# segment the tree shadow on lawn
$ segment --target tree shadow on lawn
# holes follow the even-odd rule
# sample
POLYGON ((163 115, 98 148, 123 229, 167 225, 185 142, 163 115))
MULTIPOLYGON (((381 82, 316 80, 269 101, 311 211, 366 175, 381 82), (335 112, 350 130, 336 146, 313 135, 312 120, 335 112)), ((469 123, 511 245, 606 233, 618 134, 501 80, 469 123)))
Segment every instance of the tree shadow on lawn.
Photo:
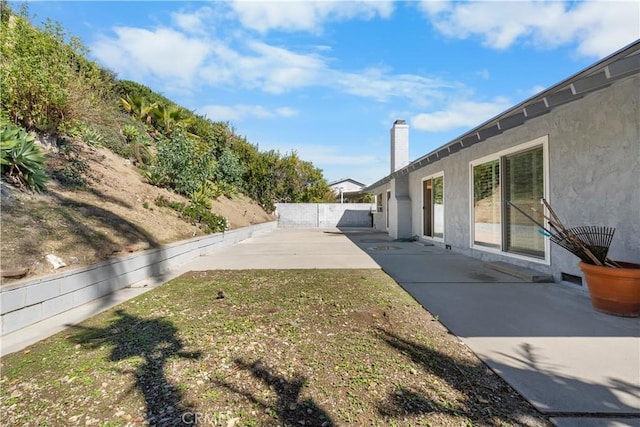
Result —
POLYGON ((524 400, 507 385, 498 380, 483 363, 466 363, 457 361, 433 348, 408 340, 382 328, 378 328, 380 339, 403 354, 407 355, 413 362, 422 366, 425 370, 439 378, 463 395, 463 399, 447 400, 445 396, 437 402, 422 392, 401 387, 388 395, 386 400, 378 405, 378 411, 382 416, 394 418, 431 413, 438 413, 470 419, 474 423, 493 425, 512 425, 532 416, 539 418, 537 425, 548 425, 532 407, 530 411, 521 411, 524 400), (497 398, 502 400, 501 405, 507 403, 505 397, 512 398, 516 402, 510 407, 497 408, 494 403, 497 398))
POLYGON ((97 328, 77 326, 81 331, 72 337, 72 341, 90 349, 98 348, 104 345, 113 346, 108 360, 116 362, 135 357, 144 358, 133 371, 122 371, 122 373, 131 373, 135 379, 135 386, 144 397, 146 405, 146 416, 148 424, 159 426, 194 425, 194 409, 182 402, 183 392, 167 381, 164 366, 168 359, 178 357, 188 359, 200 359, 201 352, 183 352, 183 342, 177 337, 177 328, 170 322, 164 319, 145 319, 128 313, 123 310, 116 310, 118 318, 105 328, 97 328))
POLYGON ((255 378, 260 380, 277 394, 277 401, 272 404, 256 397, 257 392, 253 393, 245 391, 232 384, 220 380, 216 381, 218 385, 244 397, 264 410, 272 409, 272 415, 278 419, 283 426, 300 426, 302 420, 305 425, 331 427, 335 425, 330 416, 315 403, 313 399, 309 398, 301 400, 300 393, 307 380, 304 376, 296 375, 289 381, 283 376, 276 374, 260 360, 250 363, 237 358, 234 362, 239 369, 248 370, 255 378))

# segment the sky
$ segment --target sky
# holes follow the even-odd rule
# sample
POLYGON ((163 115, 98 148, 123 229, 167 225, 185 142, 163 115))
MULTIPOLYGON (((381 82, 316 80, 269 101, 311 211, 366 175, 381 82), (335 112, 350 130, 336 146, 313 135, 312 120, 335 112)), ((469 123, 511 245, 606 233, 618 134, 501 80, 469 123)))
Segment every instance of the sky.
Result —
POLYGON ((479 1, 459 2, 437 1, 174 1, 47 1, 28 2, 35 25, 49 18, 60 23, 71 34, 79 37, 90 50, 89 57, 117 74, 118 78, 140 82, 188 109, 216 121, 225 121, 262 151, 274 149, 286 154, 293 151, 322 170, 328 182, 348 177, 368 185, 390 174, 390 128, 397 119, 406 120, 410 128, 409 147, 410 161, 419 158, 544 89, 554 85, 640 38, 640 1, 479 1))

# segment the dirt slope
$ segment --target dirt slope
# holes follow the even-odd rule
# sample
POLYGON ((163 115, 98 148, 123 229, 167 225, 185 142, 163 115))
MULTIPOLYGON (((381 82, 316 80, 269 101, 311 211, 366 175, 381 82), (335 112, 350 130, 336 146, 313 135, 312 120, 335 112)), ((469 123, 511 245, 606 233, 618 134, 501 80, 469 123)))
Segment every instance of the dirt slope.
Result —
MULTIPOLYGON (((39 194, 26 194, 2 182, 0 204, 0 267, 1 271, 28 269, 26 279, 53 273, 54 269, 45 257, 50 253, 60 257, 68 265, 57 271, 84 266, 109 258, 114 257, 203 234, 197 227, 180 218, 177 213, 169 208, 160 208, 153 202, 159 195, 171 200, 186 202, 185 198, 166 190, 147 184, 130 162, 103 148, 95 148, 81 145, 78 154, 89 168, 83 172, 89 184, 85 190, 75 190, 64 187, 52 180, 47 184, 48 192, 39 194)), ((227 217, 232 229, 274 220, 274 216, 269 214, 247 197, 240 195, 230 199, 223 196, 213 202, 213 211, 227 217)), ((54 164, 59 159, 57 155, 49 154, 49 164, 54 164)), ((16 279, 2 278, 2 284, 13 283, 16 279)))

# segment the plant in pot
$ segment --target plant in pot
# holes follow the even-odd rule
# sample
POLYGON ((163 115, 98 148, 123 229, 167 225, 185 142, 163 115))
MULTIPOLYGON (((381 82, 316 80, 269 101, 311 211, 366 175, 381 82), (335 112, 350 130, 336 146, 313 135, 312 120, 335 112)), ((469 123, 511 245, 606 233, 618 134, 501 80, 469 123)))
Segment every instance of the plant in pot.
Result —
POLYGON ((614 228, 601 226, 585 226, 570 228, 566 228, 546 200, 542 198, 542 202, 550 213, 551 217, 544 215, 549 225, 548 229, 518 207, 510 203, 515 208, 539 226, 550 239, 554 243, 568 250, 580 259, 579 266, 584 275, 591 298, 592 305, 596 310, 613 315, 632 317, 640 317, 640 264, 610 260, 607 256, 615 230, 614 228))

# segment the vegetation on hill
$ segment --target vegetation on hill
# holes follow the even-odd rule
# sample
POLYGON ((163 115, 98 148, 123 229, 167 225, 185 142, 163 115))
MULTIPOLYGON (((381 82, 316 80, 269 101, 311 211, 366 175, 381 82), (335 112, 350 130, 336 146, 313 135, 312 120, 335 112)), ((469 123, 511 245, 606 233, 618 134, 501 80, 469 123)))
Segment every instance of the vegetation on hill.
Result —
POLYGON ((77 186, 83 184, 83 166, 72 154, 74 141, 107 148, 125 159, 131 159, 142 175, 151 184, 188 197, 189 203, 175 207, 181 214, 204 223, 209 231, 218 231, 225 228, 224 222, 210 211, 211 200, 223 195, 246 194, 270 212, 278 202, 333 202, 334 196, 320 170, 311 163, 303 160, 294 152, 283 154, 274 150, 262 152, 244 137, 237 135, 229 123, 217 122, 188 110, 139 83, 118 79, 115 74, 87 58, 88 50, 77 37, 72 37, 58 24, 47 21, 40 27, 33 25, 25 7, 16 13, 5 0, 0 1, 0 102, 3 118, 0 127, 2 135, 2 174, 5 179, 31 190, 44 190, 47 175, 62 185, 77 186), (59 147, 57 168, 45 170, 44 154, 28 133, 33 131, 45 136, 59 147))

